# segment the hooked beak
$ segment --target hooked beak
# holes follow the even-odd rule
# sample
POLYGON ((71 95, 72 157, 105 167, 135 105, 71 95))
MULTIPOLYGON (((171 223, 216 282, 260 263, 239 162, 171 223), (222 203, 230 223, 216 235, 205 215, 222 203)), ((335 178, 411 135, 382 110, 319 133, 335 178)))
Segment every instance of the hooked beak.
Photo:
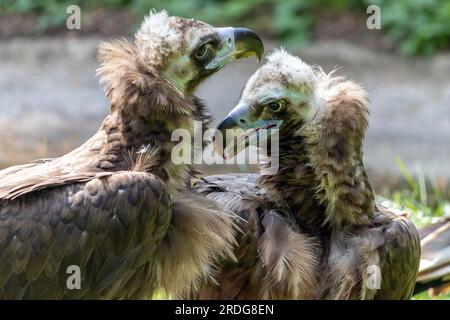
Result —
POLYGON ((250 121, 249 108, 245 102, 241 102, 221 121, 217 128, 217 130, 221 133, 222 141, 219 141, 220 139, 214 141, 214 150, 224 158, 232 158, 249 146, 250 136, 259 138, 260 129, 272 129, 280 126, 282 122, 281 120, 264 120, 250 121))
POLYGON ((228 27, 226 28, 216 28, 221 40, 222 47, 220 51, 218 51, 214 59, 209 62, 206 66, 208 70, 221 68, 233 61, 242 58, 250 57, 255 55, 260 63, 264 53, 264 48, 262 40, 256 33, 249 29, 245 28, 236 28, 228 27))

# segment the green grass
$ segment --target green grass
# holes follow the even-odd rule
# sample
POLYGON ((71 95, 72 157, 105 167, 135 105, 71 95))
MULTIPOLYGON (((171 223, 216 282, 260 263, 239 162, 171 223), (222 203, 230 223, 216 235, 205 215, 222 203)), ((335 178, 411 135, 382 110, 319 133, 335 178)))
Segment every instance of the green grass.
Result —
POLYGON ((390 207, 408 211, 413 222, 419 228, 437 221, 444 218, 450 217, 450 196, 443 191, 436 181, 435 177, 426 177, 423 172, 421 166, 417 166, 416 175, 411 174, 401 160, 397 158, 397 164, 400 171, 407 184, 406 188, 399 190, 387 191, 382 195, 389 200, 385 203, 390 207))

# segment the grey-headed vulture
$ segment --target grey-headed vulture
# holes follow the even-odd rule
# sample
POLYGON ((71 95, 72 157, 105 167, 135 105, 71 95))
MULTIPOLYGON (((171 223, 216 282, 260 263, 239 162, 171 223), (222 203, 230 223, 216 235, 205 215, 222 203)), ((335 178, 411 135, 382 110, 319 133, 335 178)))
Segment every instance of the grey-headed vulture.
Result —
MULTIPOLYGON (((252 287, 252 292, 262 290, 269 293, 262 297, 302 298, 309 297, 324 299, 409 299, 413 291, 420 259, 420 243, 417 231, 405 215, 397 215, 387 209, 375 204, 373 192, 364 168, 362 149, 368 114, 366 93, 359 85, 310 66, 281 49, 268 56, 267 62, 248 80, 238 104, 218 126, 226 142, 235 141, 237 137, 226 136, 228 129, 244 128, 246 135, 257 134, 262 141, 261 129, 277 127, 279 136, 279 151, 279 170, 271 175, 227 175, 207 177, 197 183, 196 190, 233 210, 243 218, 240 227, 245 231, 236 250, 238 262, 228 261, 223 263, 223 274, 239 274, 243 279, 233 298, 241 298, 239 294, 252 287), (282 292, 271 289, 280 287, 297 289, 282 292), (297 251, 290 240, 294 237, 299 239, 297 251), (309 283, 298 279, 312 279, 309 283), (304 274, 316 271, 315 275, 304 274)), ((196 294, 203 298, 224 294, 222 287, 228 288, 234 280, 221 276, 220 286, 206 283, 196 294)), ((242 136, 237 145, 230 143, 224 155, 233 156, 249 144, 242 136)))
POLYGON ((189 165, 175 165, 171 160, 171 150, 176 142, 171 140, 171 132, 178 127, 193 132, 193 120, 207 120, 203 107, 192 93, 199 83, 235 59, 253 55, 262 56, 262 42, 254 32, 241 28, 215 28, 205 23, 189 19, 168 16, 165 12, 149 14, 132 41, 123 40, 103 43, 99 46, 100 67, 98 72, 110 103, 110 111, 100 128, 85 144, 62 157, 37 161, 0 171, 0 299, 38 299, 82 298, 95 299, 136 298, 150 298, 155 290, 164 290, 175 294, 192 285, 200 277, 209 277, 213 272, 213 264, 221 257, 231 257, 234 235, 233 218, 210 201, 198 195, 186 194, 187 183, 191 170, 189 165), (69 277, 78 271, 80 283, 69 277))

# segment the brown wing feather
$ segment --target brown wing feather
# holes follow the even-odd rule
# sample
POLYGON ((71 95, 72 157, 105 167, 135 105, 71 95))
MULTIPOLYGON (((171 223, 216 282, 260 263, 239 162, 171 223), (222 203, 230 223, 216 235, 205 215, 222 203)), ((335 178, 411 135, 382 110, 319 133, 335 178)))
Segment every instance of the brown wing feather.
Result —
POLYGON ((327 299, 362 299, 369 300, 376 299, 389 300, 410 299, 416 280, 420 256, 420 241, 418 232, 412 222, 404 215, 398 215, 379 205, 375 211, 373 224, 369 226, 356 226, 351 229, 332 235, 330 247, 330 251, 327 257, 327 266, 322 275, 319 293, 319 297, 327 299))
POLYGON ((199 289, 191 293, 188 297, 196 299, 300 299, 314 298, 315 276, 317 264, 316 253, 317 249, 314 239, 306 236, 293 227, 289 219, 279 211, 270 209, 270 203, 260 192, 257 182, 258 176, 253 174, 228 174, 205 177, 194 186, 194 190, 217 202, 220 206, 236 213, 239 217, 237 224, 241 232, 237 236, 237 245, 234 251, 237 261, 227 260, 222 262, 219 275, 216 283, 204 282, 199 289))
POLYGON ((4 299, 39 298, 49 299, 64 298, 103 298, 140 297, 145 293, 148 298, 152 288, 151 276, 151 266, 152 256, 158 245, 165 235, 171 219, 170 200, 163 183, 156 177, 148 173, 132 172, 117 172, 107 177, 94 179, 85 183, 77 183, 62 187, 30 193, 15 200, 0 200, 0 297, 4 299), (82 281, 80 290, 67 290, 66 283, 67 275, 66 270, 69 265, 77 265, 81 268, 82 281), (127 287, 127 283, 137 274, 141 275, 141 287, 127 287), (144 293, 142 287, 147 289, 144 293))
POLYGON ((45 159, 41 159, 35 160, 25 164, 12 166, 8 168, 4 169, 0 171, 0 180, 1 180, 7 176, 23 170, 27 168, 29 168, 37 166, 43 163, 49 162, 55 159, 51 158, 47 158, 45 159))
MULTIPOLYGON (((31 192, 67 185, 79 182, 85 183, 95 178, 100 178, 105 175, 109 175, 111 170, 103 170, 100 165, 102 159, 109 156, 109 154, 99 155, 99 146, 108 138, 104 130, 100 129, 97 133, 81 146, 67 154, 59 158, 38 160, 22 165, 16 166, 0 171, 0 200, 13 200, 18 198, 31 192)), ((111 117, 107 117, 104 122, 105 123, 112 121, 111 117)), ((112 145, 118 141, 113 140, 109 143, 112 145)), ((120 171, 116 167, 116 171, 120 171)))
POLYGON ((410 299, 413 292, 417 276, 421 252, 420 247, 420 238, 417 230, 411 221, 404 215, 397 215, 385 208, 378 206, 378 211, 375 216, 375 222, 379 223, 383 226, 384 242, 383 246, 379 248, 381 275, 381 289, 375 294, 375 299, 410 299))
POLYGON ((382 233, 383 243, 378 249, 381 273, 381 289, 375 292, 374 299, 392 300, 411 299, 417 276, 421 252, 420 245, 420 238, 417 230, 412 222, 403 214, 398 215, 379 205, 375 216, 375 222, 378 226, 378 231, 382 233))

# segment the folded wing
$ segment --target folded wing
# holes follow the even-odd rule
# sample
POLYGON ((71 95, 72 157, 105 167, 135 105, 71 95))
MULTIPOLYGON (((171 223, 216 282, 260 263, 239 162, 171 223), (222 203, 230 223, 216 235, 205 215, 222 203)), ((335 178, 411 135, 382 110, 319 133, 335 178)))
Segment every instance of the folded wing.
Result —
POLYGON ((100 178, 94 178, 87 182, 74 183, 69 185, 32 192, 13 200, 0 200, 0 297, 4 299, 15 299, 104 298, 142 297, 151 294, 155 284, 151 257, 166 233, 172 216, 169 197, 161 180, 152 174, 140 172, 116 172, 100 178), (67 287, 66 283, 69 276, 67 270, 70 265, 79 267, 81 275, 81 288, 72 290, 67 287))

